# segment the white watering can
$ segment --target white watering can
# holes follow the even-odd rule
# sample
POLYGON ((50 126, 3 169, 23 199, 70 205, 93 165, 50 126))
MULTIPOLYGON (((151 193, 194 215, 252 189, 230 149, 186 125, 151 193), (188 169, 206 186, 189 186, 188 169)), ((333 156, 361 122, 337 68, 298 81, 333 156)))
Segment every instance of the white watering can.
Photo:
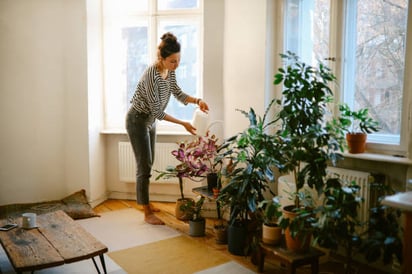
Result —
POLYGON ((209 122, 209 115, 198 108, 195 109, 192 120, 192 124, 196 129, 196 135, 201 136, 205 136, 208 130, 215 124, 219 123, 223 123, 224 122, 220 120, 212 121, 214 122, 209 122))

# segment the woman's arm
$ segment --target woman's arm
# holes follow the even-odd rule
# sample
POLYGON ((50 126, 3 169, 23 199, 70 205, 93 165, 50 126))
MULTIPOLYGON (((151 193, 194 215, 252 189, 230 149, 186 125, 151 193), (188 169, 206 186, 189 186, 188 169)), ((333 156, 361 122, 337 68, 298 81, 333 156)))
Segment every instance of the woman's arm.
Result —
POLYGON ((196 133, 196 128, 193 127, 190 122, 183 121, 176 118, 168 114, 166 114, 164 118, 164 120, 170 122, 181 125, 190 133, 193 135, 197 134, 196 133))
POLYGON ((186 103, 191 103, 195 104, 199 106, 200 110, 206 113, 209 111, 209 107, 208 107, 207 103, 200 98, 192 97, 193 96, 188 96, 186 100, 186 103))

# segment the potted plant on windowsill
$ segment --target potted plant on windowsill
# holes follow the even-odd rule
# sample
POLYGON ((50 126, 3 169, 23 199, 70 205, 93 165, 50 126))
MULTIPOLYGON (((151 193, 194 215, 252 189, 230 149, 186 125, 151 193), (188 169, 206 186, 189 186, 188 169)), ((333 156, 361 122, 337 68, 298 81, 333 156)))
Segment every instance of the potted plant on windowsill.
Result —
POLYGON ((379 122, 371 117, 370 117, 368 108, 363 108, 356 111, 352 110, 347 104, 339 104, 339 116, 336 122, 346 134, 346 138, 349 150, 349 153, 364 153, 366 146, 367 134, 379 131, 379 122))
POLYGON ((184 190, 183 185, 185 177, 186 178, 196 182, 201 182, 208 174, 217 172, 219 164, 214 162, 214 157, 216 156, 218 148, 218 140, 215 135, 209 135, 208 133, 204 136, 197 136, 189 141, 188 140, 178 143, 178 148, 172 151, 172 155, 180 162, 175 166, 168 166, 165 171, 155 171, 159 173, 155 180, 162 178, 170 178, 174 177, 178 178, 179 182, 180 197, 177 202, 176 207, 176 217, 180 220, 189 220, 192 216, 181 210, 181 205, 184 204, 193 202, 193 199, 184 197, 184 190))
POLYGON ((288 239, 303 240, 310 238, 313 230, 312 226, 316 221, 314 212, 315 208, 304 206, 301 202, 306 195, 303 187, 314 189, 320 196, 323 191, 325 181, 327 164, 334 164, 343 156, 338 152, 343 151, 342 132, 336 129, 336 124, 330 123, 326 120, 328 111, 328 104, 332 102, 332 91, 329 86, 336 78, 329 68, 320 63, 317 67, 311 66, 299 60, 298 56, 291 52, 281 55, 285 62, 285 66, 279 69, 274 81, 275 85, 283 84, 282 99, 277 102, 283 106, 278 114, 280 121, 280 128, 276 134, 280 138, 280 142, 275 142, 276 150, 281 151, 282 156, 279 160, 277 166, 281 173, 291 173, 295 189, 291 193, 291 198, 294 202, 292 206, 283 207, 285 213, 280 224, 285 230, 286 243, 289 249, 296 249, 300 246, 295 243, 288 241, 288 239), (285 216, 287 212, 293 212, 296 218, 285 216), (293 237, 288 237, 289 233, 293 237))
POLYGON ((274 144, 276 138, 268 132, 275 121, 269 120, 268 116, 270 108, 275 104, 273 100, 267 108, 263 117, 258 116, 252 107, 248 112, 239 110, 243 115, 249 119, 249 126, 241 132, 225 140, 221 146, 216 160, 220 161, 224 159, 230 163, 230 168, 222 169, 222 175, 226 177, 228 181, 221 190, 217 201, 230 209, 229 225, 228 232, 228 248, 229 252, 235 255, 246 255, 255 248, 260 239, 258 233, 261 223, 257 215, 257 208, 259 203, 264 200, 264 193, 269 187, 270 183, 274 183, 274 174, 272 169, 275 165, 276 159, 282 156, 276 150, 274 144))

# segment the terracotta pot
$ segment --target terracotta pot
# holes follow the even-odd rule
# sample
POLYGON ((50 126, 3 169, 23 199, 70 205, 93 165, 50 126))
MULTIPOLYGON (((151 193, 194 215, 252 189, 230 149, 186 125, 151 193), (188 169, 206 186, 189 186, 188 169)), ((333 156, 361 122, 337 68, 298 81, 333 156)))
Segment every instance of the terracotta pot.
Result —
MULTIPOLYGON (((310 246, 312 235, 310 234, 303 235, 298 233, 293 239, 292 234, 288 226, 285 230, 285 241, 287 249, 288 249, 295 252, 303 252, 307 251, 310 247, 310 246)), ((294 205, 290 205, 292 206, 287 206, 283 208, 283 213, 284 217, 289 219, 291 223, 291 221, 299 214, 291 211, 294 209, 294 205)))
POLYGON ((215 199, 218 198, 219 192, 220 194, 220 189, 216 188, 213 188, 213 196, 215 199))
POLYGON ((365 133, 347 133, 346 136, 347 143, 349 148, 349 153, 354 153, 352 154, 360 153, 365 153, 367 134, 365 133))
POLYGON ((277 245, 280 243, 282 235, 282 228, 281 228, 277 225, 273 225, 263 224, 262 227, 262 242, 266 244, 273 245, 277 245))
POLYGON ((194 202, 194 200, 190 198, 183 198, 185 199, 179 198, 176 203, 175 211, 175 215, 178 220, 181 220, 186 221, 192 219, 193 216, 187 212, 183 211, 181 208, 181 206, 187 204, 189 200, 190 201, 194 202))

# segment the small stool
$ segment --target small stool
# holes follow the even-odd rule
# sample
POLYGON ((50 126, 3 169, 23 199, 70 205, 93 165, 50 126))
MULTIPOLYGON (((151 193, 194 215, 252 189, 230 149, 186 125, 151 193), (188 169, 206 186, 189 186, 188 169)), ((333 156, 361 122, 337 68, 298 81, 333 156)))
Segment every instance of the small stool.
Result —
POLYGON ((296 273, 296 269, 301 266, 310 264, 311 266, 312 274, 316 274, 319 273, 319 258, 326 253, 319 250, 312 248, 307 251, 301 253, 297 253, 286 249, 280 246, 273 246, 260 243, 260 249, 258 263, 258 271, 263 272, 265 256, 268 254, 272 253, 277 260, 278 260, 288 268, 288 272, 286 273, 294 274, 296 273))

